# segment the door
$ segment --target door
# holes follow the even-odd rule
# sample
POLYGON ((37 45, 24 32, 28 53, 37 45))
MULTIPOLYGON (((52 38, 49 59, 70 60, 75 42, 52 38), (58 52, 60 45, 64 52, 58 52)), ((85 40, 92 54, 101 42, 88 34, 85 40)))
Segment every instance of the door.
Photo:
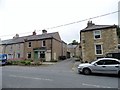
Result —
POLYGON ((46 61, 51 61, 51 54, 52 53, 48 52, 46 54, 46 61))
POLYGON ((106 73, 105 68, 106 68, 104 64, 106 62, 104 60, 101 60, 97 61, 93 66, 92 64, 92 69, 94 73, 106 73))
POLYGON ((54 60, 56 60, 56 53, 54 53, 54 60))
POLYGON ((111 74, 117 74, 118 73, 119 65, 120 63, 118 61, 114 60, 106 60, 105 63, 105 67, 106 73, 111 74))
POLYGON ((38 60, 38 51, 35 51, 34 54, 34 60, 38 60))

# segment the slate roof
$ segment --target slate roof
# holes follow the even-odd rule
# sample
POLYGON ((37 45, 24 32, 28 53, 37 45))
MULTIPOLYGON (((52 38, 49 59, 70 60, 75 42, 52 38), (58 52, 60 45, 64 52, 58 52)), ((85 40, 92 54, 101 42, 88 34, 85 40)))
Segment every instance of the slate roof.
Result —
POLYGON ((67 48, 75 48, 79 45, 67 45, 67 48))
POLYGON ((5 44, 11 44, 24 43, 26 41, 24 40, 29 41, 39 40, 46 39, 53 38, 58 40, 61 41, 60 39, 56 38, 56 35, 59 35, 58 32, 55 32, 53 33, 41 34, 37 35, 32 35, 20 37, 12 38, 14 39, 3 40, 0 44, 4 45, 5 44))
POLYGON ((84 29, 80 31, 83 32, 95 30, 98 30, 110 28, 116 28, 118 26, 114 25, 94 25, 87 27, 84 29))

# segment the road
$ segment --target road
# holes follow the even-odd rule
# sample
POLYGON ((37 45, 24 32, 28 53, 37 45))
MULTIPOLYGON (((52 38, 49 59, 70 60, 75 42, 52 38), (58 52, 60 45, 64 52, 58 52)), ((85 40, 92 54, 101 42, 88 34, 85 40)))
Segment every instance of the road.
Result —
POLYGON ((36 67, 26 66, 6 66, 2 67, 2 88, 118 88, 118 77, 111 76, 93 75, 86 75, 78 74, 76 67, 78 65, 76 65, 73 70, 74 61, 73 59, 70 59, 62 61, 55 63, 57 64, 44 66, 44 65, 36 67))

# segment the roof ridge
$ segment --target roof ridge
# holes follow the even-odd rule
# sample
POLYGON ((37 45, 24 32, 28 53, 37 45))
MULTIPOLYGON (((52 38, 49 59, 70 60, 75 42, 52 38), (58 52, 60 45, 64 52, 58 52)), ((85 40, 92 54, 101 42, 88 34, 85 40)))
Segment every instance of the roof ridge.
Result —
MULTIPOLYGON (((19 37, 14 38, 10 39, 2 40, 2 44, 8 44, 19 43, 24 42, 25 39, 29 40, 27 41, 36 40, 48 38, 54 37, 55 39, 55 35, 56 33, 60 34, 57 32, 53 32, 51 33, 41 34, 35 35, 31 35, 19 37)), ((56 37, 56 39, 57 39, 57 38, 56 37)))
POLYGON ((93 25, 85 28, 80 31, 86 31, 95 30, 100 29, 98 30, 103 29, 110 28, 114 28, 118 25, 113 24, 115 25, 93 25))

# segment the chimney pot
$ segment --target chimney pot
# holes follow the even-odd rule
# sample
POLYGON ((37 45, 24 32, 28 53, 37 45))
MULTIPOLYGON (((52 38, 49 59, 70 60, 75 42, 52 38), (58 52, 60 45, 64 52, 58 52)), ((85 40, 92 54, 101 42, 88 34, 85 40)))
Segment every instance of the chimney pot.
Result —
POLYGON ((19 36, 19 34, 17 34, 12 38, 18 38, 19 36))
POLYGON ((96 24, 92 23, 92 21, 88 21, 87 26, 87 27, 91 27, 92 26, 96 24))
POLYGON ((42 34, 47 34, 47 30, 42 30, 42 34))
POLYGON ((34 30, 33 35, 36 35, 36 31, 35 32, 34 30))

